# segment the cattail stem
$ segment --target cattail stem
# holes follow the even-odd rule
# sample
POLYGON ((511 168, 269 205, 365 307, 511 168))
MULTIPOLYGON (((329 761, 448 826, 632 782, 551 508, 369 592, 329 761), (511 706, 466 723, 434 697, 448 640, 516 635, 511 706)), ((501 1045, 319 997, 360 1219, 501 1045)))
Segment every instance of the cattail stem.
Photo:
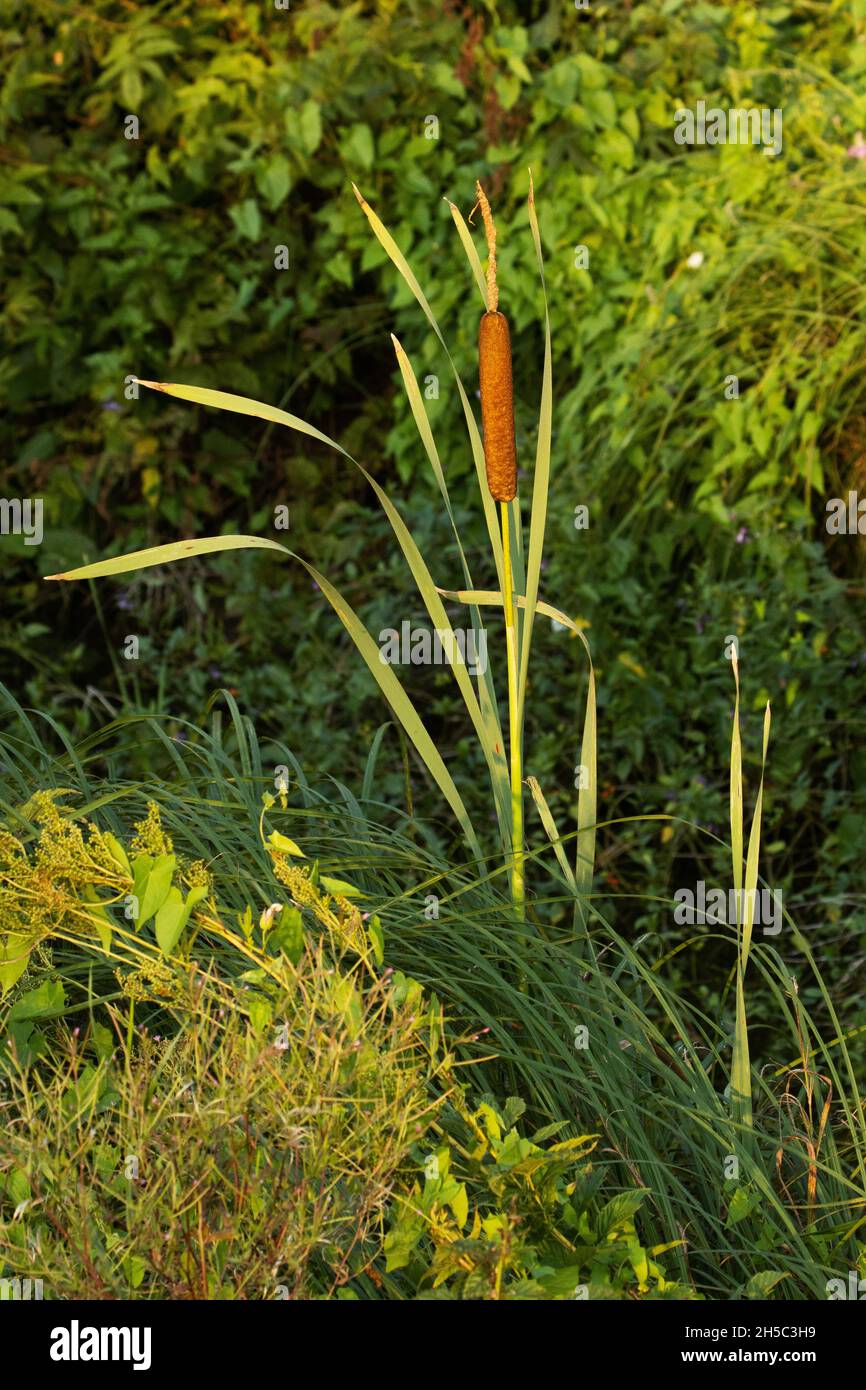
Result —
POLYGON ((520 917, 524 915, 525 896, 522 755, 522 744, 519 711, 519 690, 516 607, 514 600, 510 536, 509 504, 503 501, 500 505, 502 524, 504 591, 503 596, 506 633, 508 688, 512 830, 511 892, 513 903, 520 917))

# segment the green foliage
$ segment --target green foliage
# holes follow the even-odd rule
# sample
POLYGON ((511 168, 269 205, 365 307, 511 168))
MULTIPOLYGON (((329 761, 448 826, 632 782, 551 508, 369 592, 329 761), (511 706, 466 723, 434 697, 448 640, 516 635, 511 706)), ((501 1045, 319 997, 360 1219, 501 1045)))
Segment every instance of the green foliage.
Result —
POLYGON ((200 866, 179 867, 154 803, 127 845, 92 825, 87 836, 45 795, 35 798, 33 814, 40 831, 31 861, 20 842, 4 844, 3 907, 6 945, 19 934, 20 915, 32 914, 36 888, 53 895, 6 984, 13 1002, 0 1010, 0 1129, 0 1276, 43 1279, 49 1298, 287 1298, 328 1296, 370 1265, 382 1247, 378 1231, 395 1179, 438 1107, 430 1088, 443 1071, 441 1013, 403 973, 383 972, 381 925, 368 935, 340 880, 314 885, 310 869, 291 870, 278 846, 274 851, 276 878, 294 885, 296 906, 273 904, 254 926, 248 905, 235 933, 217 917, 209 883, 195 882, 184 901, 171 879, 202 880, 200 866), (120 891, 136 883, 134 932, 89 928, 90 897, 119 880, 120 891), (90 996, 82 1027, 69 1025, 82 1006, 45 951, 66 939, 87 964, 90 996), (203 968, 185 952, 172 954, 193 911, 203 968), (121 992, 92 994, 104 949, 121 992))
MULTIPOLYGON (((130 1039, 120 1014, 71 1033, 54 1029, 46 1055, 28 1069, 7 1052, 0 1112, 5 1135, 0 1162, 0 1275, 43 1279, 47 1298, 271 1299, 327 1296, 363 1270, 380 1250, 377 1228, 409 1145, 432 1115, 425 1084, 432 1066, 423 1035, 405 1007, 396 1007, 385 986, 340 970, 323 953, 309 952, 293 985, 286 981, 274 998, 279 1020, 277 1028, 252 1018, 249 1004, 201 994, 175 1036, 150 1035, 146 1027, 130 1039)), ((17 1007, 56 1003, 25 994, 17 1007)))
MULTIPOLYGON (((6 493, 45 497, 45 544, 4 535, 1 656, 23 705, 3 699, 0 969, 4 1075, 0 1184, 0 1272, 40 1277, 60 1296, 262 1297, 356 1293, 362 1297, 606 1297, 824 1298, 826 1279, 863 1264, 862 973, 862 546, 824 534, 825 499, 863 485, 863 162, 845 153, 866 120, 863 0, 812 6, 593 4, 591 19, 564 5, 303 5, 283 13, 239 0, 77 5, 12 1, 3 11, 0 110, 0 354, 6 493), (365 191, 417 272, 471 395, 478 303, 442 194, 467 216, 479 173, 493 196, 514 336, 519 458, 535 453, 541 304, 524 214, 528 165, 535 176, 550 309, 554 400, 548 542, 541 592, 586 624, 599 682, 599 863, 587 938, 575 938, 571 885, 531 812, 530 928, 514 928, 499 882, 468 873, 438 805, 312 579, 245 554, 144 574, 112 593, 56 591, 38 576, 180 536, 273 531, 276 505, 291 506, 292 547, 317 557, 370 631, 425 616, 362 481, 311 438, 287 445, 268 424, 207 415, 131 389, 132 374, 232 389, 322 422, 405 508, 436 585, 458 590, 462 564, 418 439, 418 403, 435 434, 458 529, 475 568, 484 536, 460 405, 442 349, 360 216, 348 180, 365 191), (753 788, 760 770, 760 710, 773 700, 774 739, 764 792, 761 870, 792 912, 781 939, 753 939, 744 986, 753 1094, 748 1146, 731 1110, 737 933, 698 923, 687 940, 671 923, 671 892, 698 879, 725 883, 731 634, 740 638, 744 775, 753 788), (674 145, 673 112, 696 101, 783 108, 783 152, 674 145), (423 1130, 445 1085, 427 1046, 441 1035, 436 992, 500 1133, 477 1135, 479 1098, 452 1093, 427 1136, 389 1127, 393 1049, 423 1130), (279 1279, 274 1266, 299 1130, 313 1141, 279 1279), (276 1039, 307 1040, 310 1019, 322 1024, 294 1085, 276 1039), (309 1096, 338 1076, 333 1129, 309 1123, 309 1096), (601 1135, 590 1160, 556 1154, 562 1136, 601 1135), (393 328, 418 379, 414 404, 387 341, 393 328), (367 1119, 343 1104, 363 1055, 367 1119), (261 808, 280 765, 292 768, 292 795, 261 808), (148 1161, 144 1187, 121 1173, 136 1144, 148 1161), (206 1107, 249 1118, 248 1130, 205 1123, 206 1107), (128 632, 140 634, 142 661, 120 656, 128 632), (593 1046, 576 1053, 573 1029, 584 1021, 593 1046), (152 799, 151 838, 131 843, 152 799)), ((525 763, 549 823, 574 824, 578 751, 569 634, 536 622, 525 763)), ((464 793, 472 823, 493 828, 482 756, 454 712, 449 672, 430 670, 409 691, 464 793)))
MULTIPOLYGON (((474 1161, 479 1101, 501 1115, 503 1136, 520 1120, 516 1108, 477 1094, 518 1095, 527 1107, 516 1148, 599 1134, 589 1187, 577 1196, 590 1235, 570 1243, 598 1251, 600 1214, 609 1202, 639 1187, 645 1201, 618 1235, 616 1258, 600 1275, 584 1263, 581 1282, 608 1278, 608 1296, 658 1296, 655 1275, 642 1295, 639 1249, 660 1266, 663 1279, 708 1298, 739 1297, 773 1283, 773 1297, 824 1298, 826 1281, 858 1263, 865 1146, 853 1049, 806 939, 796 933, 782 952, 772 940, 752 940, 746 996, 751 1017, 758 1001, 771 1001, 774 1027, 752 1031, 753 1125, 748 1149, 733 1122, 728 1087, 734 1019, 730 998, 707 1009, 682 982, 698 948, 689 940, 671 958, 650 935, 633 941, 596 910, 589 941, 554 923, 565 896, 550 848, 533 852, 533 874, 549 886, 533 905, 544 934, 512 921, 501 879, 482 879, 437 852, 435 838, 399 809, 362 806, 347 787, 316 788, 280 749, 292 772, 277 796, 263 792, 262 748, 235 706, 227 728, 189 729, 186 743, 172 743, 172 777, 145 785, 122 778, 122 738, 118 730, 56 749, 7 698, 0 747, 13 786, 41 781, 82 802, 70 825, 95 819, 111 853, 112 873, 141 854, 173 854, 181 867, 198 860, 212 866, 216 911, 195 909, 195 946, 184 936, 174 956, 165 960, 149 926, 133 936, 138 954, 130 965, 114 959, 123 936, 116 931, 108 959, 93 928, 40 942, 3 1006, 7 1064, 13 1052, 32 1089, 64 1063, 73 1021, 93 1030, 93 1056, 103 1061, 117 1048, 134 1060, 145 1036, 176 1040, 192 1033, 202 997, 264 1045, 292 1018, 324 1020, 321 1042, 338 1028, 357 1043, 358 995, 386 994, 424 1048, 425 1103, 436 1129, 412 1134, 367 1264, 349 1286, 361 1298, 427 1296, 436 1246, 420 1236, 410 1268, 387 1271, 381 1237, 405 1216, 415 1176, 408 1149, 420 1164, 444 1147, 473 1212, 506 1218, 529 1199, 521 1177, 506 1203, 489 1187, 491 1154, 474 1161), (589 1047, 577 1050, 577 1024, 586 1027, 589 1047), (425 911, 431 892, 439 899, 435 919, 425 911), (740 1173, 726 1171, 733 1154, 740 1173)), ((530 1211, 505 1233, 510 1250, 549 1251, 545 1221, 530 1211)), ((705 947, 732 966, 737 935, 722 927, 706 934, 705 947)), ((138 741, 148 750, 162 747, 160 725, 149 719, 138 724, 138 741)), ((493 1256, 482 1227, 474 1249, 479 1269, 490 1269, 493 1256)), ((209 1066, 208 1034, 186 1078, 209 1066)), ((15 823, 30 862, 38 838, 15 823)), ((526 1273, 515 1267, 505 1282, 513 1293, 526 1273)), ((390 1065, 379 1052, 372 1061, 378 1078, 390 1065)), ((33 1263, 19 1259, 14 1268, 41 1278, 33 1263)), ((460 1292, 461 1271, 439 1288, 460 1292)), ((56 1124, 57 1095, 45 1124, 56 1124)), ((561 1182, 576 1181, 581 1162, 561 1182)))
POLYGON ((526 1108, 523 1101, 510 1099, 499 1113, 490 1097, 473 1113, 459 1115, 462 1143, 450 1131, 445 1146, 436 1148, 424 1158, 424 1183, 399 1199, 399 1214, 384 1241, 388 1271, 404 1270, 421 1298, 555 1300, 570 1298, 690 1297, 690 1291, 665 1278, 656 1258, 663 1249, 645 1250, 637 1234, 634 1220, 646 1194, 626 1192, 603 1204, 594 1201, 600 1183, 587 1159, 599 1136, 588 1135, 550 1142, 565 1123, 548 1125, 531 1139, 521 1137, 515 1122, 526 1108))

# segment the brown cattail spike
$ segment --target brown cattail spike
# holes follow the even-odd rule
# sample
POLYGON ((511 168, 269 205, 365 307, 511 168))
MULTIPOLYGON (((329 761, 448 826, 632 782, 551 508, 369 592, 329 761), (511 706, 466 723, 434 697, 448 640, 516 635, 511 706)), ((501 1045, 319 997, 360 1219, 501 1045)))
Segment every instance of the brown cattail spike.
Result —
POLYGON ((479 332, 479 369, 484 448, 488 484, 492 497, 499 502, 510 502, 517 494, 517 466, 514 419, 511 351, 508 321, 499 311, 482 315, 479 332))
POLYGON ((485 458, 488 484, 493 499, 498 502, 510 502, 517 494, 517 473, 510 336, 507 320, 498 310, 499 296, 497 283, 496 230, 489 202, 479 181, 476 190, 482 213, 488 247, 487 290, 486 296, 487 310, 481 320, 479 332, 479 370, 485 458))

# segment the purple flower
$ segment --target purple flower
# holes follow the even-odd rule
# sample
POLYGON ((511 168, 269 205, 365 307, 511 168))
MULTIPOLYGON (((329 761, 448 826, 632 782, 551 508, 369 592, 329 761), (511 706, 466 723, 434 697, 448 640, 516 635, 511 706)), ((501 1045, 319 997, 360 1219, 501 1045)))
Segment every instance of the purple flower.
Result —
POLYGON ((849 157, 860 159, 866 158, 866 141, 862 132, 858 130, 853 144, 848 148, 846 152, 849 157))
POLYGON ((735 539, 737 544, 743 544, 748 539, 749 535, 748 528, 743 525, 738 531, 735 539))

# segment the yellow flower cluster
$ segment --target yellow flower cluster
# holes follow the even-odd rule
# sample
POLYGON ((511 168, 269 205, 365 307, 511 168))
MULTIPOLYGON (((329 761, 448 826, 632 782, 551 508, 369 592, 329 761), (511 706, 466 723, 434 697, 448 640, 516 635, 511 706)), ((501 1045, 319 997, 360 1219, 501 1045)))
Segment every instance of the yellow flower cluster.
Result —
POLYGON ((156 857, 174 852, 171 838, 163 829, 158 805, 150 800, 147 804, 147 817, 135 826, 136 833, 129 844, 133 855, 146 854, 156 857))
POLYGON ((308 870, 293 864, 281 854, 277 853, 273 855, 274 876, 288 888, 293 900, 299 907, 309 908, 316 919, 332 933, 337 941, 360 955, 365 955, 369 947, 361 913, 347 898, 325 892, 311 882, 308 870))

